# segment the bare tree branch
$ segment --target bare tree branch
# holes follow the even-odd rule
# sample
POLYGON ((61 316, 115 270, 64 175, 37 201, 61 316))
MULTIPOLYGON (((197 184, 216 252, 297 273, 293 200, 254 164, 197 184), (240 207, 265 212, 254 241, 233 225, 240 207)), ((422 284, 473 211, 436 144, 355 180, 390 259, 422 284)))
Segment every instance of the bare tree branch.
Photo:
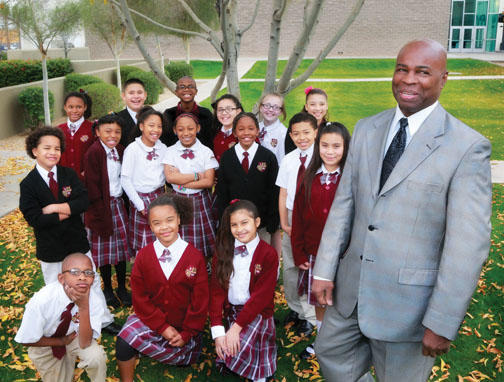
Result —
POLYGON ((305 82, 334 47, 357 17, 365 1, 366 0, 357 0, 354 6, 349 15, 344 23, 326 46, 318 55, 309 66, 301 75, 296 78, 291 80, 289 86, 286 90, 288 91, 295 88, 305 82))
POLYGON ((258 11, 260 4, 260 0, 257 0, 253 15, 249 24, 244 28, 238 32, 241 36, 242 35, 248 31, 252 26, 254 23, 258 13, 258 11))
POLYGON ((226 62, 227 64, 227 59, 224 59, 222 63, 222 68, 221 72, 215 85, 211 92, 210 98, 212 103, 215 102, 218 93, 226 77, 227 69, 226 62))

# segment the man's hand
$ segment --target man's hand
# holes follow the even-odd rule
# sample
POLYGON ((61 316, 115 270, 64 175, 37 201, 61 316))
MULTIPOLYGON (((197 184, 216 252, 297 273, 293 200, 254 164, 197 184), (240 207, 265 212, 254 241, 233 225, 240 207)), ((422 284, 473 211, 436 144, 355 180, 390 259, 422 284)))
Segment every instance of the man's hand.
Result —
POLYGON ((319 304, 325 307, 326 305, 333 306, 333 298, 332 298, 334 286, 334 282, 322 280, 314 279, 312 286, 312 291, 316 297, 319 304))
POLYGON ((423 347, 422 348, 422 355, 427 356, 435 357, 439 355, 447 353, 450 347, 451 341, 444 337, 438 335, 428 328, 426 328, 422 342, 423 347))

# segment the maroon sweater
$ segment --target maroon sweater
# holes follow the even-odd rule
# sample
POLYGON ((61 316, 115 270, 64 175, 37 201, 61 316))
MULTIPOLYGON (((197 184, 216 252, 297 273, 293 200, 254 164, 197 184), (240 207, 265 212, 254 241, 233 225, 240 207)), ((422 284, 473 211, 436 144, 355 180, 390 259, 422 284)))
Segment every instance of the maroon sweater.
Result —
POLYGON ((231 133, 227 138, 222 131, 218 130, 220 131, 215 135, 213 142, 213 151, 216 158, 219 163, 221 158, 221 157, 224 152, 235 145, 238 141, 236 137, 231 133))
POLYGON ((58 127, 64 132, 66 146, 65 151, 62 153, 59 165, 72 168, 78 175, 81 181, 85 181, 82 174, 83 168, 84 156, 89 147, 91 146, 95 138, 92 129, 92 122, 85 120, 72 138, 69 127, 68 128, 67 123, 61 124, 58 127))

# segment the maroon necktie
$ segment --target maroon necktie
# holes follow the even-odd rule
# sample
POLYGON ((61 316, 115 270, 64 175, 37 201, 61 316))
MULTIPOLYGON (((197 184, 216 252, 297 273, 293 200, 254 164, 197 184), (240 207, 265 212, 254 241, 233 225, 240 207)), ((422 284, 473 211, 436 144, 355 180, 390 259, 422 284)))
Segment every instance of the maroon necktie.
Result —
POLYGON ((258 137, 260 142, 262 143, 264 140, 265 134, 266 136, 266 131, 264 127, 260 132, 258 137))
POLYGON ((245 171, 246 174, 248 174, 249 168, 249 161, 248 159, 249 153, 245 151, 243 154, 244 157, 241 163, 244 171, 245 171))
POLYGON ((299 188, 300 184, 306 169, 305 167, 305 163, 307 158, 307 155, 303 156, 300 152, 300 156, 299 159, 301 163, 300 168, 299 166, 297 177, 296 190, 299 188))
MULTIPOLYGON (((75 304, 72 302, 67 305, 65 310, 60 317, 61 321, 55 332, 51 337, 56 338, 64 337, 68 330, 72 317, 71 310, 75 304)), ((61 360, 66 353, 66 346, 52 346, 52 351, 54 356, 61 360)))
POLYGON ((54 174, 51 170, 48 174, 49 180, 49 187, 55 199, 58 200, 58 184, 56 180, 54 178, 54 174))
POLYGON ((114 161, 119 161, 119 159, 117 155, 116 156, 115 148, 111 150, 108 155, 109 158, 114 161))
POLYGON ((246 247, 246 245, 239 245, 241 246, 236 246, 234 249, 234 255, 241 255, 241 257, 244 257, 248 255, 248 251, 246 247))

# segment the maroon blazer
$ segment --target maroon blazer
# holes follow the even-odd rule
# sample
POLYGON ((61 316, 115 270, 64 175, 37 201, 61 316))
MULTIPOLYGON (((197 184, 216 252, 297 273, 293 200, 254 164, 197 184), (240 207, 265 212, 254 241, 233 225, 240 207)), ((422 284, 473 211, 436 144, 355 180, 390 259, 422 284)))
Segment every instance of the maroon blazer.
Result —
MULTIPOLYGON (((274 293, 277 280, 279 260, 275 249, 261 239, 254 253, 249 270, 250 272, 250 282, 249 287, 250 297, 237 317, 236 323, 243 328, 253 321, 259 313, 265 318, 269 318, 273 315, 274 301, 274 293)), ((216 268, 218 253, 213 258, 213 262, 210 288, 211 292, 210 309, 210 318, 211 326, 218 326, 222 325, 223 309, 229 303, 227 298, 228 294, 228 290, 223 288, 218 281, 216 275, 216 268)))
MULTIPOLYGON (((113 226, 112 215, 110 205, 110 199, 109 180, 107 168, 107 161, 106 152, 98 138, 89 148, 85 154, 83 163, 84 167, 84 182, 87 189, 90 205, 84 216, 85 226, 103 237, 110 237, 113 233, 113 226)), ((116 147, 121 163, 123 157, 124 147, 119 144, 116 147)))

